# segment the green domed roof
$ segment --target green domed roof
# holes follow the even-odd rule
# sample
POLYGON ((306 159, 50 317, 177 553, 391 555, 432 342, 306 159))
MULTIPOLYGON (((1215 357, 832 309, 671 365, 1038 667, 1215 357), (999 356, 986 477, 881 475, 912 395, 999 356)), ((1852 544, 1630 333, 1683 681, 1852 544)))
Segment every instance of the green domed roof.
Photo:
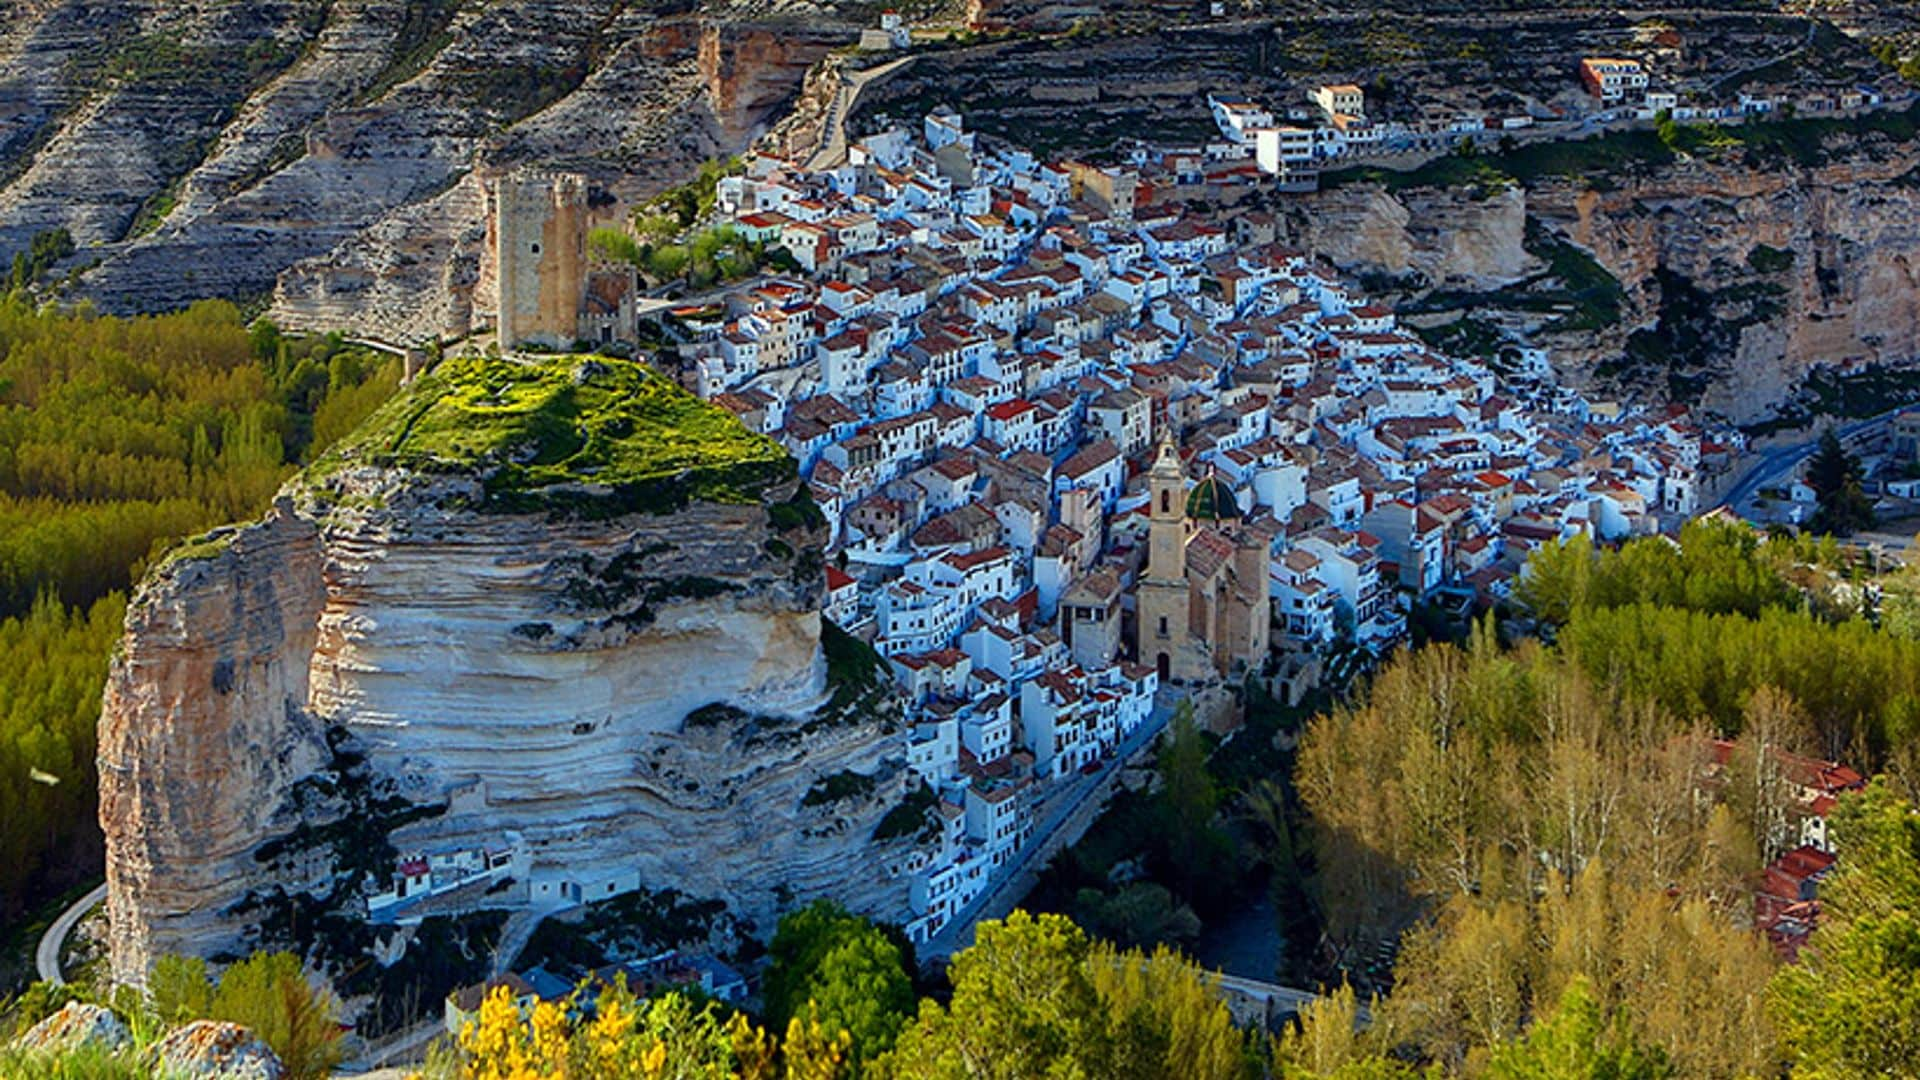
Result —
POLYGON ((1233 492, 1216 474, 1210 474, 1197 485, 1189 494, 1186 507, 1186 516, 1191 519, 1204 520, 1220 520, 1237 519, 1242 515, 1233 492))

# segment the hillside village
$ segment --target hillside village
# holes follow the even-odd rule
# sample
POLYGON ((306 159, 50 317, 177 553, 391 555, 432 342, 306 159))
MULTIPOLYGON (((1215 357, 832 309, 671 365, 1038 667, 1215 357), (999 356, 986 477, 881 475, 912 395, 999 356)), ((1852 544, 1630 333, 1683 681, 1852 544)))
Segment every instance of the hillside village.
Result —
MULTIPOLYGON (((1551 107, 1404 118, 1404 103, 1374 110, 1359 83, 1314 84, 1299 104, 1275 107, 1224 91, 1205 95, 1219 137, 1198 146, 1131 144, 1105 160, 1049 159, 976 132, 944 105, 909 123, 887 120, 827 160, 754 153, 714 183, 711 213, 700 220, 788 269, 687 299, 644 296, 636 266, 584 242, 594 212, 587 184, 569 174, 517 174, 495 185, 502 343, 550 348, 645 341, 680 382, 789 449, 830 529, 825 616, 884 656, 912 712, 904 754, 922 785, 905 805, 926 810, 929 845, 885 872, 914 880, 907 934, 924 946, 1042 853, 1099 784, 1163 728, 1179 700, 1216 732, 1236 725, 1249 682, 1287 704, 1347 677, 1410 638, 1410 619, 1498 605, 1539 545, 1585 532, 1607 542, 1668 533, 1713 504, 1747 446, 1740 432, 1688 413, 1591 399, 1556 379, 1543 350, 1511 335, 1486 360, 1450 357, 1329 264, 1287 243, 1286 226, 1254 192, 1310 189, 1324 169, 1502 137, 1562 140, 1657 119, 1709 123, 1787 111, 1854 112, 1904 103, 1910 95, 1864 81, 1710 95, 1698 77, 1675 78, 1657 36, 1624 54, 1576 56, 1551 107)), ((898 18, 887 16, 868 48, 903 48, 898 18)))
MULTIPOLYGON (((1108 166, 1048 161, 980 139, 950 110, 855 141, 843 166, 816 170, 763 153, 717 183, 715 216, 749 241, 789 252, 800 272, 746 282, 713 300, 657 311, 686 384, 791 450, 831 530, 826 615, 884 655, 913 709, 909 756, 941 833, 936 852, 896 871, 916 875, 910 935, 922 943, 986 892, 1084 794, 1075 780, 1141 745, 1164 725, 1174 698, 1194 699, 1203 725, 1231 727, 1239 688, 1255 679, 1285 701, 1407 639, 1410 612, 1435 603, 1459 610, 1502 600, 1538 545, 1585 530, 1608 541, 1672 530, 1711 502, 1706 493, 1742 447, 1737 433, 1707 430, 1684 410, 1638 411, 1554 385, 1542 354, 1516 344, 1496 369, 1442 354, 1327 266, 1279 241, 1276 220, 1258 210, 1227 216, 1159 195, 1154 179, 1184 165, 1175 151, 1108 166)), ((587 296, 610 295, 607 319, 636 317, 621 269, 598 261, 583 271, 587 296)), ((570 325, 555 325, 551 345, 571 341, 570 325)))

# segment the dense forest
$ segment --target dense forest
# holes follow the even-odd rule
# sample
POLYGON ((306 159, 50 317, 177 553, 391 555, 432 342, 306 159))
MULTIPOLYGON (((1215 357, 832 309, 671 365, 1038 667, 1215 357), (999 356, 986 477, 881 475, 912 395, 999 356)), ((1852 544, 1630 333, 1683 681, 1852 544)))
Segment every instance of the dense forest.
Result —
POLYGON ((94 742, 101 686, 130 585, 169 544, 213 526, 259 514, 296 465, 355 424, 398 385, 399 363, 331 338, 286 339, 268 323, 249 327, 229 303, 201 303, 177 314, 126 319, 37 309, 18 292, 0 301, 0 868, 0 923, 97 873, 101 854, 95 811, 94 742))

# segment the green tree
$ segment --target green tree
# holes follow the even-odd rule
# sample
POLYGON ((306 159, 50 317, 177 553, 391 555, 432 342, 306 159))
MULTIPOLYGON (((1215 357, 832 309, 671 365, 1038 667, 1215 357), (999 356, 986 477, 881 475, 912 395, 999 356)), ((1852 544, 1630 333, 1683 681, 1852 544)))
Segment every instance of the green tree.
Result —
POLYGON ((1576 609, 1586 603, 1593 570, 1594 556, 1591 540, 1587 533, 1582 532, 1569 539, 1552 541, 1540 547, 1527 562, 1515 590, 1515 599, 1530 616, 1542 622, 1557 626, 1568 622, 1576 609))
POLYGON ((900 947, 869 921, 852 915, 834 902, 821 900, 783 916, 770 945, 770 962, 762 991, 773 1030, 785 1030, 795 1020, 821 1024, 829 1033, 844 1031, 850 1036, 854 1063, 870 1059, 889 1049, 914 1010, 915 996, 900 947))
POLYGON ((1208 765, 1213 749, 1208 738, 1195 724, 1192 701, 1183 700, 1170 720, 1156 760, 1161 786, 1155 802, 1158 824, 1154 837, 1158 844, 1157 859, 1167 870, 1170 881, 1182 896, 1197 897, 1224 893, 1237 869, 1231 842, 1216 820, 1222 796, 1208 765))
POLYGON ((1152 882, 1130 882, 1111 895, 1091 888, 1081 890, 1076 896, 1072 914, 1078 924, 1103 937, 1124 946, 1140 946, 1166 942, 1190 942, 1201 930, 1201 921, 1189 906, 1178 901, 1166 887, 1152 882))
POLYGON ((1015 912, 1003 921, 984 921, 977 927, 974 945, 954 957, 949 973, 954 993, 949 1007, 922 1000, 918 1018, 903 1031, 894 1052, 883 1061, 882 1075, 929 1080, 964 1077, 976 1080, 1022 1080, 1043 1076, 1095 1078, 1110 1075, 1105 1070, 1110 1057, 1105 1021, 1085 964, 1093 945, 1066 917, 1015 912))
POLYGON ((879 1062, 880 1075, 917 1079, 1024 1080, 1035 1077, 1129 1080, 1178 1076, 1192 1080, 1244 1080, 1257 1074, 1255 1055, 1203 971, 1164 949, 1151 955, 1096 945, 1066 917, 1017 911, 1001 922, 985 921, 977 928, 975 944, 954 957, 950 972, 954 992, 949 1007, 923 1000, 918 1017, 902 1034, 893 1052, 879 1062))
POLYGON ((1353 988, 1344 982, 1337 989, 1327 990, 1300 1010, 1294 1023, 1284 1030, 1272 1047, 1274 1073, 1282 1080, 1308 1080, 1315 1077, 1331 1076, 1360 1065, 1371 1057, 1359 1025, 1359 1006, 1353 988))
POLYGON ((1782 967, 1770 985, 1770 1008, 1796 1078, 1823 1080, 1868 1076, 1910 1076, 1920 1057, 1920 815, 1882 779, 1876 779, 1864 793, 1844 798, 1831 819, 1839 856, 1836 869, 1820 889, 1825 918, 1797 964, 1782 967))
POLYGON ((1485 1074, 1491 1080, 1663 1080, 1676 1074, 1657 1051, 1642 1050, 1621 1024, 1608 1021, 1585 981, 1577 979, 1562 994, 1553 1012, 1532 1027, 1525 1037, 1495 1048, 1485 1074))
POLYGON ((1818 509, 1813 525, 1817 529, 1845 537, 1873 523, 1871 503, 1862 490, 1859 459, 1844 449, 1834 429, 1829 427, 1822 435, 1807 467, 1807 483, 1815 493, 1818 509))
POLYGON ((1238 1027, 1212 984, 1212 976, 1180 954, 1162 945, 1149 954, 1096 944, 1084 964, 1111 1032, 1109 1075, 1148 1078, 1180 1076, 1189 1080, 1250 1080, 1261 1072, 1253 1043, 1238 1027))
POLYGON ((277 1053, 292 1080, 325 1080, 343 1057, 338 1003, 330 991, 310 983, 297 957, 288 952, 258 952, 223 972, 211 1002, 211 1017, 247 1026, 277 1053))
POLYGON ((157 959, 149 976, 147 986, 149 1007, 154 1016, 164 1025, 175 1025, 213 1016, 214 1010, 214 990, 205 960, 197 957, 186 957, 168 954, 157 959))

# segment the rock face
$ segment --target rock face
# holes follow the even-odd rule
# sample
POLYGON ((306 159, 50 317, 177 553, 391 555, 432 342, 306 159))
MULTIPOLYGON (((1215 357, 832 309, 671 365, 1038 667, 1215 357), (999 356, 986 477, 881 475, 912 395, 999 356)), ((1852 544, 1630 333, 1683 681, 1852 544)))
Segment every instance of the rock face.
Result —
POLYGON ((109 1009, 95 1004, 74 1001, 37 1023, 13 1041, 14 1048, 30 1052, 57 1055, 70 1053, 84 1046, 97 1047, 109 1053, 118 1052, 130 1044, 131 1036, 125 1024, 109 1009))
POLYGON ((101 820, 107 836, 111 966, 116 980, 137 982, 162 952, 216 954, 285 940, 284 926, 334 917, 363 922, 367 896, 385 887, 397 854, 512 851, 510 881, 444 909, 549 907, 643 887, 727 902, 732 913, 764 931, 792 899, 829 893, 858 909, 893 912, 905 904, 905 879, 887 876, 872 831, 908 783, 889 685, 872 654, 833 630, 823 648, 818 519, 783 451, 633 363, 560 359, 540 363, 450 359, 287 489, 262 521, 212 537, 169 560, 140 587, 108 684, 101 726, 101 820))
POLYGON ((1672 395, 1746 422, 1766 417, 1820 364, 1912 365, 1920 355, 1920 211, 1913 197, 1920 142, 1870 133, 1827 138, 1814 162, 1736 155, 1683 158, 1586 182, 1554 177, 1491 195, 1483 189, 1415 187, 1393 192, 1376 183, 1345 184, 1303 199, 1292 216, 1297 239, 1348 269, 1411 277, 1406 296, 1435 311, 1448 308, 1435 291, 1461 302, 1450 309, 1514 325, 1547 349, 1561 377, 1574 385, 1610 385, 1641 395, 1672 395), (1525 294, 1563 285, 1547 272, 1551 246, 1565 243, 1587 252, 1618 285, 1618 317, 1576 325, 1550 305, 1530 305, 1525 294))
POLYGON ((287 1073, 278 1056, 248 1028, 232 1023, 203 1020, 191 1023, 171 1032, 148 1048, 145 1055, 146 1064, 161 1075, 189 1080, 281 1080, 287 1073))
POLYGON ((808 6, 810 20, 767 21, 782 5, 761 0, 712 0, 705 4, 633 4, 619 0, 253 0, 209 5, 40 0, 12 8, 0 31, 0 259, 24 248, 37 230, 68 227, 81 250, 66 269, 87 268, 76 289, 111 311, 167 308, 201 296, 272 300, 274 317, 292 326, 422 338, 463 332, 492 299, 473 292, 484 276, 485 181, 530 162, 580 172, 617 199, 640 199, 680 180, 706 157, 738 151, 769 127, 815 60, 857 36, 857 25, 808 6))
POLYGON ((1488 198, 1467 199, 1450 192, 1428 190, 1391 194, 1379 185, 1358 185, 1342 197, 1320 197, 1313 211, 1298 216, 1297 238, 1310 249, 1342 266, 1374 268, 1396 275, 1412 273, 1429 285, 1448 288, 1479 289, 1495 287, 1520 278, 1540 262, 1526 250, 1527 196, 1520 188, 1510 188, 1488 198))

